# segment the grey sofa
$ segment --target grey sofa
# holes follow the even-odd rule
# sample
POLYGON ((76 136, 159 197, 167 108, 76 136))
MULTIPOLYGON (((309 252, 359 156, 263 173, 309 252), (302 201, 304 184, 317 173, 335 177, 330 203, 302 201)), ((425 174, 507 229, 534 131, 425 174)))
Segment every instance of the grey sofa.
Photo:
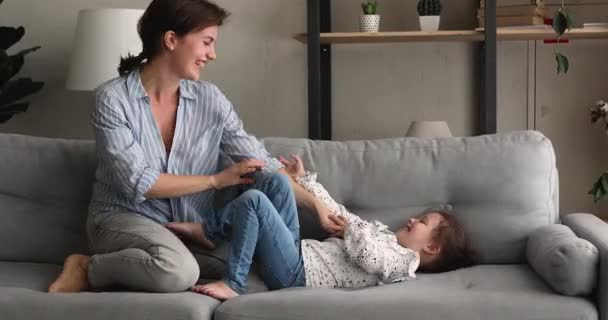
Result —
MULTIPOLYGON (((75 294, 49 294, 44 291, 60 271, 63 259, 70 253, 87 253, 84 227, 95 162, 93 142, 51 139, 7 134, 0 134, 0 319, 113 319, 357 319, 608 319, 608 229, 602 221, 589 214, 570 215, 561 221, 595 245, 600 251, 599 281, 593 295, 586 297, 575 297, 556 294, 526 262, 526 241, 536 228, 560 222, 558 206, 558 178, 551 142, 538 132, 516 132, 488 136, 429 140, 405 138, 350 142, 313 141, 302 139, 268 138, 263 141, 271 153, 277 155, 300 154, 310 169, 318 172, 320 180, 338 201, 367 219, 379 219, 393 228, 425 208, 440 205, 452 207, 464 225, 479 255, 480 265, 441 274, 419 274, 415 281, 356 290, 296 288, 267 292, 253 272, 250 279, 252 293, 221 304, 213 299, 187 292, 176 294, 154 294, 134 292, 91 292, 75 294)), ((222 249, 212 252, 196 251, 203 276, 212 278, 222 274, 222 249)), ((303 237, 323 237, 308 213, 301 212, 303 237)))

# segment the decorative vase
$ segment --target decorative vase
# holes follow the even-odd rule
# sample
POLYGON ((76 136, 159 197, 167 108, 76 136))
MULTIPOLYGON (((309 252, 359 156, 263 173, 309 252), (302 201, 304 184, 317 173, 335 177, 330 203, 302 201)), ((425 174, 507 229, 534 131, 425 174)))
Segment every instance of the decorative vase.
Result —
POLYGON ((440 21, 440 17, 441 16, 438 15, 434 16, 420 16, 419 18, 421 31, 426 31, 430 32, 432 31, 436 31, 439 29, 440 21))
POLYGON ((374 15, 360 15, 359 28, 360 26, 360 32, 378 32, 379 30, 380 19, 380 15, 376 14, 374 15))

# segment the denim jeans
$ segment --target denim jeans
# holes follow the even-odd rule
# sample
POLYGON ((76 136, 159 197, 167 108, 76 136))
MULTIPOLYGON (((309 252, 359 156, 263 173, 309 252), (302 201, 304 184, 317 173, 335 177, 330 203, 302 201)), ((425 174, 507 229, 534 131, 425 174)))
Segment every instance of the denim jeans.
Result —
POLYGON ((271 174, 256 174, 256 182, 222 208, 209 215, 203 224, 206 233, 210 240, 223 239, 230 240, 227 273, 223 279, 229 287, 239 294, 245 293, 247 286, 247 276, 254 258, 260 267, 260 274, 264 282, 271 290, 289 287, 305 286, 305 277, 303 261, 300 248, 299 225, 296 202, 288 177, 279 173, 271 174))

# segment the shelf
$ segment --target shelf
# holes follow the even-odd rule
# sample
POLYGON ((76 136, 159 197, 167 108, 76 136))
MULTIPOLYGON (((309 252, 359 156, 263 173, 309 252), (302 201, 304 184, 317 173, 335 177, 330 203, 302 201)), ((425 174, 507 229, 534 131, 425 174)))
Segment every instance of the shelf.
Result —
MULTIPOLYGON (((358 43, 384 43, 407 42, 455 42, 453 41, 467 42, 484 41, 484 35, 483 28, 475 30, 456 30, 429 32, 415 31, 382 32, 374 33, 350 32, 342 32, 320 33, 320 43, 325 44, 358 43)), ((556 39, 553 29, 503 29, 499 28, 497 31, 497 39, 506 41, 521 40, 545 40, 556 39)), ((566 32, 563 39, 599 39, 608 38, 608 28, 591 28, 587 29, 577 28, 566 32)), ((306 34, 301 34, 294 37, 300 41, 307 44, 307 38, 306 34)))

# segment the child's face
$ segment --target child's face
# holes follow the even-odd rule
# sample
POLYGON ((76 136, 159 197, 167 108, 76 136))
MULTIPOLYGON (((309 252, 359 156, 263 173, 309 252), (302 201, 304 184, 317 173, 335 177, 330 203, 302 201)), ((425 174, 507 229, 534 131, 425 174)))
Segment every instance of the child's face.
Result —
POLYGON ((439 248, 433 239, 433 231, 439 226, 443 219, 442 215, 438 213, 432 212, 424 215, 418 218, 412 218, 395 233, 399 244, 404 247, 417 251, 421 253, 435 254, 439 253, 439 248))

